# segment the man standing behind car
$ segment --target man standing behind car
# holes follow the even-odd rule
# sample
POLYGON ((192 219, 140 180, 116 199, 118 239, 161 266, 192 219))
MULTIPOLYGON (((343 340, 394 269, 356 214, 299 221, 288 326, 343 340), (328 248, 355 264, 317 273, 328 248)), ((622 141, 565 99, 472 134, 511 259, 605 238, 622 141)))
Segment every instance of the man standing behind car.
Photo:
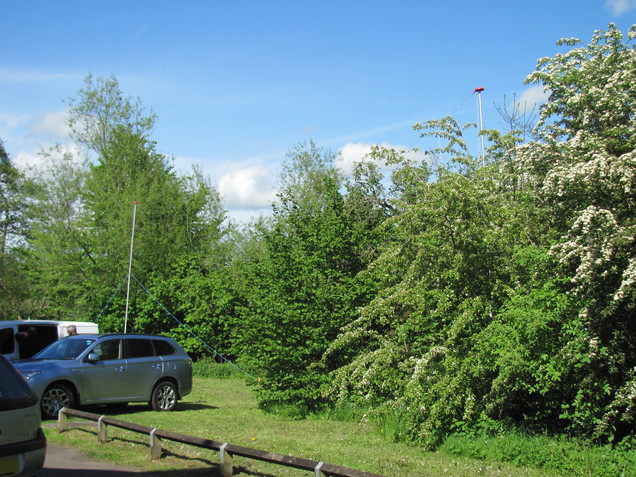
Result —
POLYGON ((67 328, 67 336, 70 336, 77 335, 77 329, 75 325, 69 325, 67 328))

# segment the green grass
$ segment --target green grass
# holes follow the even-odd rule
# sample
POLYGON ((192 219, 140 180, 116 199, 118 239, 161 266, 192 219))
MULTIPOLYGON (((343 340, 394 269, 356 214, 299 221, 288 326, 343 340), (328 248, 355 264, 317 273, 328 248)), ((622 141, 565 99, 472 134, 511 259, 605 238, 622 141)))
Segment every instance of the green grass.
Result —
MULTIPOLYGON (((386 438, 386 430, 369 422, 332 420, 329 415, 306 419, 296 419, 266 412, 259 408, 250 388, 239 378, 220 379, 196 377, 192 394, 179 404, 176 412, 166 413, 149 411, 146 405, 134 404, 116 414, 105 408, 87 409, 92 412, 114 415, 120 419, 166 430, 278 453, 311 459, 393 477, 458 476, 549 476, 563 475, 556 472, 514 466, 487 459, 477 459, 454 456, 447 452, 425 452, 421 448, 393 442, 386 438)), ((71 445, 92 456, 153 471, 161 471, 165 477, 210 475, 210 468, 218 470, 218 453, 167 441, 162 442, 167 454, 159 460, 151 462, 147 445, 149 437, 110 427, 108 432, 109 440, 105 445, 96 445, 96 428, 92 425, 59 433, 48 425, 46 431, 49 442, 62 445, 71 445)), ((244 458, 235 457, 235 476, 311 476, 311 472, 297 470, 244 458)))
POLYGON ((631 443, 625 446, 595 446, 574 439, 533 435, 517 431, 509 431, 497 436, 457 435, 449 436, 440 449, 454 455, 468 456, 486 460, 512 463, 519 466, 528 466, 558 470, 561 475, 607 477, 636 475, 636 451, 631 449, 631 443))

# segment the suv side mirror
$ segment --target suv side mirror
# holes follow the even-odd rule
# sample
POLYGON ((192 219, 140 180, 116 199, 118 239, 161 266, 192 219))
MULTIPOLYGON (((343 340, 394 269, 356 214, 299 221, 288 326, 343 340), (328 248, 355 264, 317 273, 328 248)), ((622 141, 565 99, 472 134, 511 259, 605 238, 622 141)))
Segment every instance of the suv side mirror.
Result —
POLYGON ((101 355, 100 354, 95 352, 90 352, 86 359, 87 362, 96 362, 100 360, 101 359, 101 355))

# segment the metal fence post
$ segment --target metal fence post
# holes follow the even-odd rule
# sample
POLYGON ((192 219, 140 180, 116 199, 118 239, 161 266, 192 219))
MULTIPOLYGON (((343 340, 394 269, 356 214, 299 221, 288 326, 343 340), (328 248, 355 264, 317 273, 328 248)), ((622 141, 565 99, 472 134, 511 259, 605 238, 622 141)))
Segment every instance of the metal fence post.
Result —
POLYGON ((324 462, 319 462, 315 468, 314 470, 315 474, 315 477, 323 477, 326 475, 321 471, 322 465, 323 467, 324 462))

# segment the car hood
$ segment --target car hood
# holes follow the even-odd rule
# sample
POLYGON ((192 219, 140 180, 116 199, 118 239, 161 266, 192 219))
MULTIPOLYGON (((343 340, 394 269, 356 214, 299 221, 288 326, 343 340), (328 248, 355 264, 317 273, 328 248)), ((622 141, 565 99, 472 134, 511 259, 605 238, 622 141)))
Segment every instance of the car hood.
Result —
POLYGON ((66 369, 76 367, 79 361, 75 360, 68 360, 46 359, 25 359, 13 363, 16 369, 20 372, 34 370, 46 371, 58 369, 66 369))
POLYGON ((12 364, 17 367, 20 365, 28 363, 40 362, 45 361, 41 359, 27 358, 29 359, 24 359, 13 361, 12 364))

